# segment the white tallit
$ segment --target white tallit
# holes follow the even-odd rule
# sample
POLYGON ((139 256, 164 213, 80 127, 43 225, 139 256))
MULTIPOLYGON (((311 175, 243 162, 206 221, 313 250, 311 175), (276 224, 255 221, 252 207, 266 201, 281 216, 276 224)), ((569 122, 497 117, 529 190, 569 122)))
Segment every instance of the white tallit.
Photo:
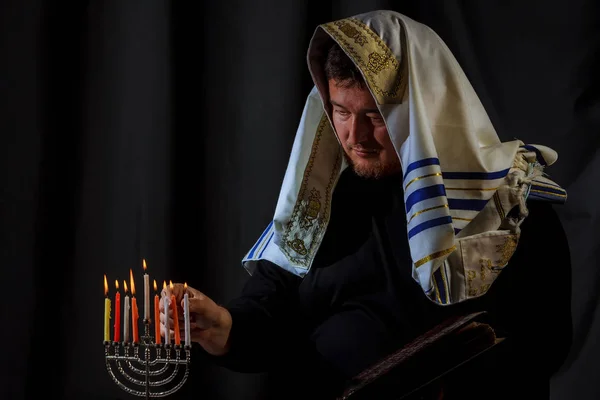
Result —
POLYGON ((441 305, 453 304, 485 294, 502 269, 506 267, 518 244, 521 223, 527 215, 526 200, 566 201, 566 192, 544 174, 543 169, 557 161, 556 152, 544 146, 525 144, 518 140, 501 143, 483 106, 460 66, 443 41, 430 28, 396 12, 375 11, 321 25, 316 30, 309 47, 308 62, 315 86, 308 97, 300 122, 273 219, 243 260, 244 267, 251 273, 256 260, 265 259, 301 277, 308 272, 328 225, 332 194, 341 173, 347 166, 339 143, 332 127, 328 107, 327 83, 323 70, 324 55, 332 40, 338 43, 361 71, 385 121, 392 141, 400 158, 404 177, 404 194, 413 276, 429 299, 441 305))

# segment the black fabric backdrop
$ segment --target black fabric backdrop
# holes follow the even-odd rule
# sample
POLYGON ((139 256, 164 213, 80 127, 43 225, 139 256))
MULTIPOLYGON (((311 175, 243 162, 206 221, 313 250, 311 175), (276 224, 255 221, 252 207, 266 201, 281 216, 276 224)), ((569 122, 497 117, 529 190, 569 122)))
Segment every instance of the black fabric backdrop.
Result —
MULTIPOLYGON (((600 166, 599 144, 600 112, 600 6, 593 0, 576 0, 554 4, 540 1, 261 1, 164 2, 156 0, 55 2, 4 0, 0 12, 0 157, 2 176, 0 188, 0 258, 3 298, 1 310, 3 346, 0 399, 34 399, 38 390, 62 399, 102 399, 129 398, 113 384, 105 370, 101 340, 103 305, 102 275, 107 273, 111 289, 115 279, 127 280, 129 267, 136 271, 139 292, 142 286, 139 257, 146 257, 151 275, 158 280, 185 280, 222 303, 236 295, 247 277, 239 261, 271 218, 301 111, 311 83, 305 60, 307 44, 317 24, 373 9, 393 9, 431 26, 449 45, 481 97, 502 139, 546 144, 559 151, 559 162, 548 171, 569 191, 569 202, 558 210, 569 236, 573 263, 573 298, 574 344, 567 362, 552 383, 552 399, 599 399, 600 387, 596 384, 599 325, 598 288, 600 282, 598 229, 600 166)), ((261 375, 240 375, 197 360, 187 386, 172 398, 257 399, 268 381, 261 375)), ((556 266, 540 265, 540 273, 551 273, 556 266)), ((532 290, 548 295, 532 281, 532 290)))

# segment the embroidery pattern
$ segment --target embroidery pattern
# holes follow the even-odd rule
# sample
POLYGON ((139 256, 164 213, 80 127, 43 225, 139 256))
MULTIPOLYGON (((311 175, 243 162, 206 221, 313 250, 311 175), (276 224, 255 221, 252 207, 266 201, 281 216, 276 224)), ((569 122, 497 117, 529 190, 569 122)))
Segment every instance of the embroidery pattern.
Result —
POLYGON ((491 259, 487 258, 481 258, 480 261, 479 278, 476 269, 466 269, 467 276, 466 279, 468 296, 473 297, 482 295, 486 293, 515 252, 518 244, 518 234, 513 234, 505 236, 503 243, 496 245, 496 251, 501 257, 493 263, 491 259))
POLYGON ((475 288, 474 283, 473 283, 477 276, 477 272, 474 270, 467 270, 467 285, 468 295, 471 296, 476 296, 478 295, 478 291, 476 287, 475 288))
POLYGON ((299 254, 305 256, 309 253, 305 246, 303 241, 296 235, 294 239, 287 242, 290 247, 299 254))
POLYGON ((321 209, 321 196, 319 191, 315 188, 313 188, 308 199, 308 203, 304 207, 303 214, 302 212, 303 217, 300 221, 300 226, 304 229, 308 229, 314 222, 317 218, 321 209))
POLYGON ((504 221, 506 214, 503 208, 501 200, 498 192, 497 190, 494 194, 493 198, 495 205, 496 208, 501 221, 504 221))
POLYGON ((285 226, 282 238, 282 244, 281 249, 290 261, 302 267, 308 268, 315 254, 328 222, 332 191, 338 174, 342 159, 342 151, 338 144, 328 119, 324 113, 317 129, 297 200, 289 220, 285 226), (320 190, 313 186, 318 180, 315 174, 323 173, 314 169, 316 157, 322 157, 328 146, 336 146, 337 150, 323 195, 320 190), (308 185, 312 186, 309 192, 308 185))
POLYGON ((508 236, 504 239, 504 243, 496 246, 497 250, 500 254, 501 258, 495 262, 499 267, 503 267, 507 265, 510 259, 516 250, 518 243, 518 235, 514 234, 508 236))
POLYGON ((355 43, 361 46, 367 43, 367 38, 359 32, 356 28, 349 24, 340 21, 336 24, 340 31, 350 38, 354 39, 355 43))
POLYGON ((492 266, 491 260, 483 258, 479 260, 480 262, 480 268, 479 285, 474 284, 477 277, 477 270, 467 270, 467 290, 468 296, 473 297, 479 296, 485 294, 489 289, 497 277, 501 270, 492 266))
POLYGON ((366 81, 379 104, 396 104, 402 102, 402 98, 406 90, 407 80, 406 74, 407 68, 406 58, 407 54, 404 28, 401 29, 402 56, 400 63, 391 51, 379 36, 379 35, 362 22, 355 18, 347 18, 321 25, 323 29, 331 35, 346 52, 363 73, 366 81))

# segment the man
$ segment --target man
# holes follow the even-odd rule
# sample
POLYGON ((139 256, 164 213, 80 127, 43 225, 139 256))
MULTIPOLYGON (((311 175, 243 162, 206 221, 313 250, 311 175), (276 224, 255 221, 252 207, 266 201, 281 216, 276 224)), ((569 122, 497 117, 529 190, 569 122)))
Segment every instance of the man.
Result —
MULTIPOLYGON (((214 362, 240 372, 278 371, 282 386, 290 384, 286 397, 333 398, 344 382, 451 314, 481 309, 490 311, 502 326, 526 345, 529 353, 517 362, 529 368, 543 353, 536 329, 547 329, 547 316, 540 314, 540 292, 532 288, 547 283, 538 266, 569 263, 564 234, 549 201, 564 200, 566 193, 541 172, 556 160, 556 152, 543 146, 530 146, 518 141, 501 143, 481 103, 450 51, 431 29, 400 14, 388 11, 378 11, 322 25, 316 30, 308 52, 309 68, 315 83, 303 113, 273 220, 242 262, 251 275, 240 297, 223 307, 191 287, 192 337, 214 362), (544 246, 537 238, 546 235, 544 246)), ((561 348, 557 357, 544 358, 542 385, 566 351, 561 348)), ((557 308, 552 309, 555 327, 567 323, 557 308)), ((558 294, 543 303, 551 307, 563 301, 558 294)), ((178 284, 174 291, 180 303, 184 289, 178 284)))

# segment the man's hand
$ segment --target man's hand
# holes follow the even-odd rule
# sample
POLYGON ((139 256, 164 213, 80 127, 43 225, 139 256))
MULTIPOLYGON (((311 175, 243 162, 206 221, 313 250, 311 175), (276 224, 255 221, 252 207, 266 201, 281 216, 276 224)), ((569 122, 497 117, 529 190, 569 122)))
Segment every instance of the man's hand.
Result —
MULTIPOLYGON (((232 322, 230 313, 224 308, 219 306, 211 299, 199 291, 188 286, 187 291, 189 299, 190 323, 190 328, 191 340, 198 343, 210 354, 217 356, 224 355, 228 350, 228 340, 232 322)), ((184 336, 184 329, 183 298, 185 291, 183 284, 173 284, 173 288, 170 293, 175 296, 178 311, 180 334, 183 339, 184 336)), ((163 301, 163 297, 161 295, 160 304, 160 325, 161 335, 164 339, 166 332, 165 323, 168 315, 171 338, 174 334, 173 329, 174 326, 172 309, 165 313, 163 301)))

